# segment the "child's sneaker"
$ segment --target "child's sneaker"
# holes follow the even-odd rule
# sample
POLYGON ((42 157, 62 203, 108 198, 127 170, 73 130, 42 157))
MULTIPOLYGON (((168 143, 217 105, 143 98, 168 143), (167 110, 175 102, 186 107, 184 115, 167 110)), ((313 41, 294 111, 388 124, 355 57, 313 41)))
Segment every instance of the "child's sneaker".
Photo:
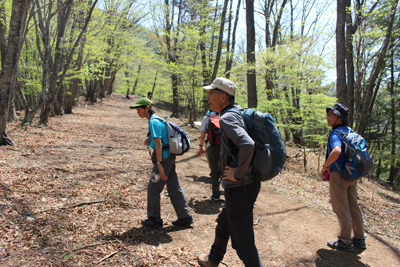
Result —
POLYGON ((172 223, 174 226, 183 227, 187 227, 194 223, 193 219, 190 215, 189 217, 178 219, 174 221, 172 221, 172 223))
POLYGON ((347 244, 343 243, 340 239, 336 241, 328 241, 327 243, 328 247, 339 250, 348 252, 352 252, 353 251, 353 247, 351 243, 349 244, 347 244))
POLYGON ((366 249, 366 245, 365 238, 361 239, 353 238, 352 240, 352 244, 357 247, 361 249, 366 249))
POLYGON ((146 219, 142 219, 141 223, 143 226, 157 228, 161 228, 163 227, 163 223, 162 219, 158 220, 157 221, 154 217, 150 217, 146 219))

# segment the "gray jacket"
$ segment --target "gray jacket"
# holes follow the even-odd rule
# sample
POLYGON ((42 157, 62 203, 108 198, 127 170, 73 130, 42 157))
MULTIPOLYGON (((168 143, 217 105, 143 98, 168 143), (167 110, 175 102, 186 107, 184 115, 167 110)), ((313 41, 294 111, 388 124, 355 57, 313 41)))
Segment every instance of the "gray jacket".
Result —
POLYGON ((256 180, 251 174, 251 167, 250 167, 255 147, 254 142, 248 134, 242 116, 234 112, 228 110, 232 109, 240 109, 241 107, 237 103, 226 107, 221 113, 220 126, 221 130, 220 141, 226 143, 232 151, 231 152, 226 149, 224 145, 221 145, 221 170, 223 174, 226 165, 227 166, 235 167, 235 172, 234 177, 239 181, 222 180, 222 184, 223 188, 243 186, 255 182, 256 180))

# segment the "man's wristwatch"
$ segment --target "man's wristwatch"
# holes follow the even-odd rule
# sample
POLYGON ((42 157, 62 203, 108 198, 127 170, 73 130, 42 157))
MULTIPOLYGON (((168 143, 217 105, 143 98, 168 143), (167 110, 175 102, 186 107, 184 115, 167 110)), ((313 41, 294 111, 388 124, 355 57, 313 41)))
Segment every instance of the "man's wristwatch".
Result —
POLYGON ((162 163, 162 161, 157 161, 157 165, 163 164, 162 163))

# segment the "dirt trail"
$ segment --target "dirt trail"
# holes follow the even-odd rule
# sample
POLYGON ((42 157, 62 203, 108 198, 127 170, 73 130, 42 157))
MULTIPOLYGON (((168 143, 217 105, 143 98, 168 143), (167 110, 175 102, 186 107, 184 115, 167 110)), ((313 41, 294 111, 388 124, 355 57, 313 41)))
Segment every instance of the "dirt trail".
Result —
MULTIPOLYGON (((365 251, 355 248, 353 253, 349 253, 334 251, 325 245, 328 240, 334 240, 339 229, 337 222, 316 211, 274 192, 265 183, 257 200, 254 213, 254 220, 259 223, 255 226, 256 242, 264 266, 400 266, 400 258, 397 253, 374 237, 368 235, 367 242, 367 247, 365 251)), ((212 243, 214 225, 209 222, 215 220, 217 213, 202 214, 197 206, 201 205, 213 207, 215 212, 218 205, 208 200, 210 193, 209 184, 204 184, 207 179, 207 164, 205 160, 196 158, 195 151, 191 151, 178 159, 178 173, 187 197, 196 205, 191 205, 195 213, 196 224, 192 230, 196 237, 196 245, 193 249, 198 250, 200 245, 205 248, 201 250, 206 252, 212 243)), ((229 266, 242 266, 234 250, 230 247, 224 260, 229 266)))
MULTIPOLYGON (((76 108, 75 114, 52 120, 52 127, 29 133, 40 136, 52 134, 57 146, 36 146, 29 143, 30 151, 10 150, 1 150, 6 156, 0 162, 9 169, 20 168, 22 174, 11 181, 2 180, 0 190, 4 197, 1 211, 5 214, 9 210, 9 215, 1 215, 0 220, 9 225, 11 221, 19 226, 13 232, 16 237, 7 243, 7 251, 1 251, 0 265, 19 266, 37 265, 78 266, 197 266, 196 258, 198 254, 208 252, 214 238, 215 220, 223 202, 214 202, 210 200, 209 170, 206 158, 197 156, 196 136, 191 135, 194 148, 184 155, 177 157, 177 171, 195 222, 192 228, 180 229, 172 226, 171 221, 176 217, 165 190, 162 197, 161 205, 164 228, 160 230, 145 229, 140 226, 140 219, 146 216, 146 187, 151 167, 148 152, 142 143, 147 131, 147 121, 139 118, 134 110, 128 108, 136 99, 126 100, 116 95, 113 100, 106 101, 101 105, 76 108), (52 207, 60 207, 95 199, 104 199, 104 202, 85 205, 81 207, 47 211, 52 207), (25 232, 31 228, 40 229, 40 237, 33 234, 29 239, 24 238, 25 232), (30 216, 36 221, 26 222, 26 214, 44 211, 30 216), (31 175, 33 169, 38 177, 31 175), (84 247, 89 244, 96 244, 92 247, 84 247), (40 204, 37 199, 45 199, 40 204), (28 175, 30 180, 24 180, 28 175)), ((353 253, 333 251, 325 245, 328 240, 334 240, 338 230, 338 222, 320 212, 275 192, 264 182, 254 210, 256 243, 264 266, 400 266, 400 254, 377 237, 369 235, 367 239, 367 249, 362 251, 355 248, 353 253)), ((222 266, 243 266, 230 244, 222 266)), ((13 134, 22 148, 25 133, 21 131, 13 134)), ((170 113, 159 108, 167 106, 159 104, 155 106, 158 114, 165 115, 170 113)), ((282 179, 288 176, 288 171, 282 179)))

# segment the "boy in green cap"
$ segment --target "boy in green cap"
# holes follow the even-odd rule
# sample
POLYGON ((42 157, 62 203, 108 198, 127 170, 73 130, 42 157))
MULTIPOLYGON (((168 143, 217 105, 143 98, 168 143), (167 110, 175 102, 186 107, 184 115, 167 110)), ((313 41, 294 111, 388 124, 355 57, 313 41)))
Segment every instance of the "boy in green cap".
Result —
POLYGON ((144 144, 154 149, 152 159, 154 164, 147 191, 147 212, 148 218, 142 220, 142 225, 151 227, 162 228, 163 224, 160 213, 160 195, 165 185, 167 185, 168 194, 177 215, 178 219, 172 222, 174 226, 188 226, 192 224, 193 220, 181 186, 175 168, 175 160, 176 156, 170 153, 168 149, 168 135, 166 125, 158 116, 154 114, 155 112, 152 108, 153 102, 145 96, 138 99, 135 105, 130 106, 131 109, 135 109, 140 118, 145 118, 149 120, 148 130, 149 128, 148 136, 145 140, 144 144))

